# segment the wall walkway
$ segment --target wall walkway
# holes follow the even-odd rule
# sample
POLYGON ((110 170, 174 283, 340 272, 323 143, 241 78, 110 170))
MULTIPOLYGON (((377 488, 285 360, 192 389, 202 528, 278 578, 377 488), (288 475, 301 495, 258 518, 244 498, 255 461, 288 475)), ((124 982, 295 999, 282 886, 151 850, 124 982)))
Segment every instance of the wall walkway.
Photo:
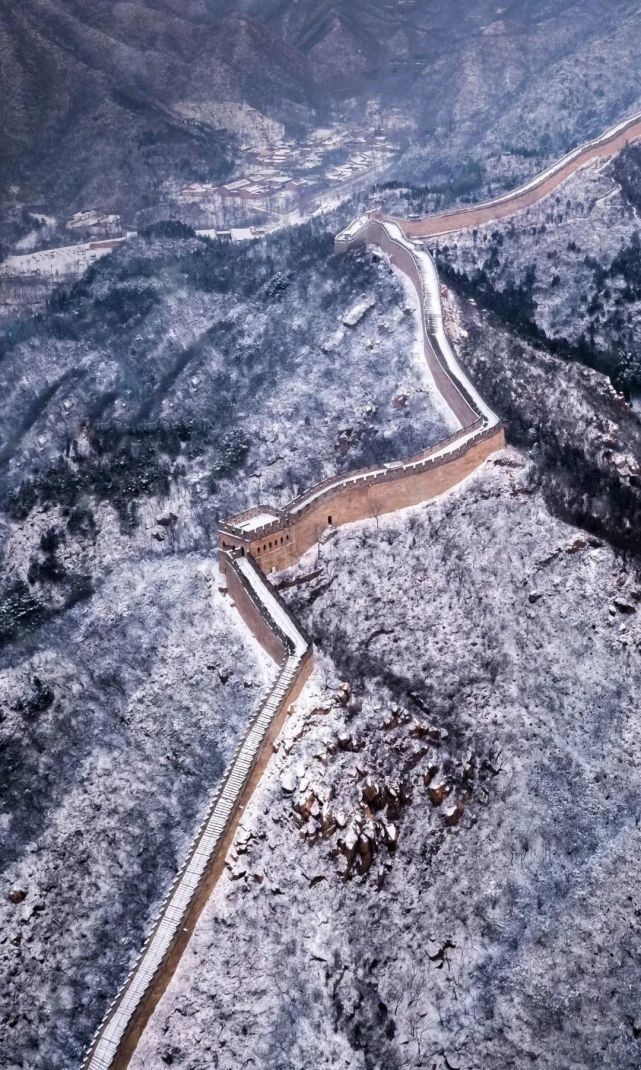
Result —
POLYGON ((395 222, 364 215, 336 236, 335 247, 340 253, 362 244, 375 244, 389 255, 391 261, 411 280, 419 298, 424 355, 435 384, 459 424, 459 431, 407 461, 358 470, 343 476, 334 476, 314 486, 281 509, 262 504, 219 525, 219 542, 222 550, 233 547, 255 558, 266 572, 292 566, 322 535, 327 528, 374 517, 429 500, 463 479, 490 454, 504 445, 504 433, 496 414, 488 407, 461 367, 444 331, 439 279, 433 260, 427 251, 415 247, 395 222))
POLYGON ((175 968, 192 933, 201 911, 224 867, 224 861, 235 834, 243 806, 250 798, 262 774, 274 741, 281 730, 289 705, 296 699, 312 669, 311 643, 294 621, 286 606, 250 559, 231 551, 221 555, 221 569, 227 580, 228 591, 241 615, 279 667, 275 683, 255 714, 243 739, 238 745, 183 864, 162 905, 140 954, 94 1037, 82 1065, 87 1070, 110 1070, 127 1066, 143 1028, 175 968))

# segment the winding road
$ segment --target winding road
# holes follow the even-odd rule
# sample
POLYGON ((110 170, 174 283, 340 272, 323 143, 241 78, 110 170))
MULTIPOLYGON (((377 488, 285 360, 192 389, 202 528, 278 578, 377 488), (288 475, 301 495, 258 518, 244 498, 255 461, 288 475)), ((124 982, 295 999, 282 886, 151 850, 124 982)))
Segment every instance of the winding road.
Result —
POLYGON ((336 236, 336 250, 342 252, 362 244, 377 244, 415 285, 420 304, 425 357, 435 384, 459 423, 459 430, 440 444, 405 462, 366 470, 324 481, 279 510, 263 504, 220 525, 220 566, 235 606, 277 663, 276 681, 253 718, 238 747, 135 964, 95 1034, 82 1065, 82 1070, 121 1070, 128 1065, 142 1031, 171 978, 204 905, 224 868, 224 858, 235 834, 241 809, 247 803, 267 764, 274 739, 313 666, 311 644, 263 573, 295 562, 328 528, 426 501, 459 482, 505 443, 501 424, 463 371, 444 332, 438 275, 430 254, 413 243, 412 238, 435 237, 506 218, 538 202, 591 161, 610 156, 641 136, 641 115, 625 120, 567 156, 522 187, 496 200, 420 220, 393 220, 376 211, 360 218, 336 236))

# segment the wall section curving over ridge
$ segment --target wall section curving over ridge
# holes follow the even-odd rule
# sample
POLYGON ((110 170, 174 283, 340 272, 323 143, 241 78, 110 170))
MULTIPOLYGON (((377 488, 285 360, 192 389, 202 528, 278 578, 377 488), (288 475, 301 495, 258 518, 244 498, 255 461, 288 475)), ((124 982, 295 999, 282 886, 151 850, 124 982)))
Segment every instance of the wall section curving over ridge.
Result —
POLYGON ((504 433, 496 414, 489 408, 461 367, 444 331, 438 272, 429 253, 414 246, 397 223, 370 215, 355 220, 335 238, 336 251, 343 252, 360 245, 373 244, 382 249, 413 284, 419 300, 424 354, 435 385, 461 427, 452 435, 409 460, 360 470, 322 481, 279 510, 263 505, 219 525, 220 549, 235 547, 254 556, 264 570, 277 570, 292 566, 321 536, 325 529, 374 517, 429 500, 462 480, 493 452, 505 446, 504 433), (253 515, 273 515, 271 522, 256 526, 253 515))
MULTIPOLYGON (((552 193, 564 182, 579 170, 595 160, 609 157, 618 153, 630 143, 641 139, 641 115, 635 114, 612 127, 597 138, 578 147, 527 183, 513 191, 487 202, 465 208, 456 209, 419 220, 399 219, 394 220, 408 237, 441 237, 460 230, 495 222, 510 217, 531 206, 552 193)), ((389 218, 381 213, 380 219, 389 218)))
POLYGON ((641 115, 621 122, 594 141, 580 147, 520 189, 485 204, 420 220, 392 220, 375 211, 356 220, 336 237, 336 250, 342 252, 363 244, 377 244, 411 280, 419 297, 425 357, 436 385, 461 426, 451 436, 411 459, 323 480, 282 508, 259 505, 219 525, 220 569, 226 580, 228 592, 244 621, 277 664, 277 677, 235 752, 185 860, 168 893, 140 955, 94 1037, 82 1065, 82 1070, 125 1070, 145 1024, 169 982, 204 905, 223 870, 226 852, 232 841, 243 805, 248 801, 261 776, 291 703, 300 693, 312 669, 312 648, 283 601, 265 578, 264 571, 292 566, 330 527, 370 518, 431 499, 461 481, 504 444, 503 428, 461 368, 444 331, 438 274, 429 254, 412 243, 411 237, 435 237, 510 216, 543 198, 589 161, 612 155, 641 136, 641 115))
POLYGON ((188 853, 158 913, 148 937, 133 967, 95 1034, 82 1065, 83 1070, 119 1070, 127 1066, 144 1026, 165 989, 186 946, 204 905, 223 870, 227 852, 233 840, 244 804, 249 800, 261 776, 291 704, 298 696, 312 669, 311 644, 292 617, 286 606, 252 561, 233 552, 221 555, 221 570, 227 581, 229 593, 242 617, 278 665, 275 683, 253 717, 246 734, 237 747, 188 853))

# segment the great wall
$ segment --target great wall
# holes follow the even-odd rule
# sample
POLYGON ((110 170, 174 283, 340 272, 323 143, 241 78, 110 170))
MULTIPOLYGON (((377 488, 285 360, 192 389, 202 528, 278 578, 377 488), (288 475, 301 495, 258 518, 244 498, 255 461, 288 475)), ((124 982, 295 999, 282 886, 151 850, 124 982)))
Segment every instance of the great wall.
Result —
POLYGON ((439 280, 433 260, 413 239, 438 236, 511 216, 546 196, 577 171, 595 159, 613 155, 641 135, 641 115, 620 122, 597 139, 575 150, 522 188, 493 201, 421 220, 392 220, 375 211, 356 220, 335 238, 335 249, 341 253, 363 244, 376 244, 415 286, 420 306, 424 354, 435 385, 461 427, 445 440, 410 459, 327 479, 280 508, 262 504, 219 524, 219 567, 230 599, 251 631, 277 665, 276 678, 237 747, 183 863, 166 896, 138 958, 95 1033, 80 1070, 123 1070, 129 1063, 141 1033, 168 984, 206 902, 221 875, 243 811, 261 777, 286 716, 312 671, 312 645, 265 574, 290 567, 331 529, 426 502, 462 481, 505 444, 503 428, 462 370, 444 331, 439 280))

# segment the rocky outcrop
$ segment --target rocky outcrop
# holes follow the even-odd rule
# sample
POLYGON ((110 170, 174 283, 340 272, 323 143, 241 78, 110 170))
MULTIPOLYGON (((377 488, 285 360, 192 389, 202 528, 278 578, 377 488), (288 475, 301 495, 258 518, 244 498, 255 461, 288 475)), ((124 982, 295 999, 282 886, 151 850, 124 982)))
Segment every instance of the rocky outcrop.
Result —
MULTIPOLYGON (((375 715, 367 702, 346 681, 334 692, 333 703, 322 710, 338 726, 320 753, 296 773, 290 763, 280 776, 281 794, 289 819, 306 849, 329 851, 338 878, 343 881, 375 875, 376 884, 383 886, 384 878, 403 839, 403 823, 408 807, 423 809, 426 821, 433 821, 435 834, 461 825, 468 811, 473 822, 478 801, 488 801, 488 785, 497 772, 492 754, 480 758, 462 742, 452 743, 448 729, 425 717, 419 694, 413 697, 420 710, 417 714, 396 703, 375 715)), ((412 844, 405 844, 405 851, 411 852, 412 844)), ((316 709, 310 715, 310 726, 316 709)))

